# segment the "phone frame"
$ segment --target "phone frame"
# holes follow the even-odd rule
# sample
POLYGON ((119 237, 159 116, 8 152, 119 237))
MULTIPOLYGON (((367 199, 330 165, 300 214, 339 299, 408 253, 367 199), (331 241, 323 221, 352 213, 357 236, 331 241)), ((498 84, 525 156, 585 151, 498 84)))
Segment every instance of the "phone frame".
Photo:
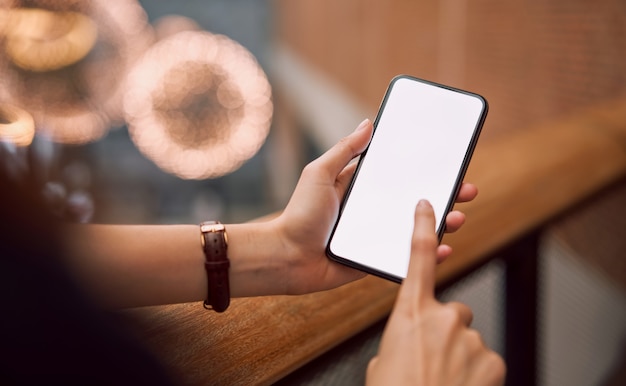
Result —
POLYGON ((362 163, 365 158, 376 133, 378 124, 394 85, 398 80, 403 79, 419 82, 432 86, 467 95, 479 99, 483 105, 479 118, 474 129, 460 168, 457 174, 453 189, 447 202, 441 222, 437 231, 438 239, 440 243, 445 233, 446 222, 445 219, 447 215, 452 209, 466 173, 489 109, 487 100, 482 96, 478 94, 446 85, 404 74, 396 76, 390 81, 380 105, 375 119, 373 123, 373 133, 367 148, 361 153, 353 176, 341 202, 339 212, 334 224, 326 246, 326 254, 331 260, 376 276, 381 277, 394 282, 401 283, 403 278, 397 276, 377 269, 366 266, 354 261, 334 254, 331 249, 330 245, 355 182, 359 174, 362 163))

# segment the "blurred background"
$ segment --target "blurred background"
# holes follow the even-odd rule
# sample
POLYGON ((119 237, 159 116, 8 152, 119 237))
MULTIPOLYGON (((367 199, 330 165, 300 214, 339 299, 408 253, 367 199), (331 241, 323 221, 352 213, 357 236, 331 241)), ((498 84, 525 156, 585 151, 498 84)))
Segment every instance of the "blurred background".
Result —
MULTIPOLYGON (((626 2, 619 0, 557 0, 517 2, 489 0, 376 1, 372 0, 276 0, 98 1, 0 0, 0 155, 3 165, 17 175, 28 173, 35 175, 52 207, 65 217, 80 222, 125 223, 194 223, 216 217, 227 223, 245 221, 280 210, 286 204, 303 166, 356 127, 365 116, 373 118, 389 80, 398 73, 409 74, 482 94, 490 102, 490 112, 480 141, 487 141, 567 116, 587 107, 608 104, 626 96, 626 2)), ((626 183, 607 190, 551 226, 543 239, 540 260, 538 385, 608 385, 625 366, 626 330, 626 183)), ((469 303, 479 315, 475 324, 490 345, 502 352, 502 266, 494 260, 443 296, 469 303)), ((323 385, 324 375, 312 376, 323 385)), ((351 371, 332 367, 326 371, 351 371)))

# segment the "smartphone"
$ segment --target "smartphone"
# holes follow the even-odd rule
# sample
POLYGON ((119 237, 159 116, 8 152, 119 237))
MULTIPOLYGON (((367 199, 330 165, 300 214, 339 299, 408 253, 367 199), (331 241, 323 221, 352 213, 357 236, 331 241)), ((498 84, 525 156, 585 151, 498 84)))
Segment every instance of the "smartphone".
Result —
POLYGON ((400 75, 391 80, 374 123, 374 132, 368 147, 360 157, 356 171, 342 203, 339 215, 325 249, 329 258, 352 267, 399 283, 406 277, 410 255, 410 245, 414 222, 414 211, 419 199, 427 199, 434 208, 436 219, 436 231, 441 241, 445 230, 445 217, 452 208, 488 111, 487 101, 480 95, 406 75, 400 75))

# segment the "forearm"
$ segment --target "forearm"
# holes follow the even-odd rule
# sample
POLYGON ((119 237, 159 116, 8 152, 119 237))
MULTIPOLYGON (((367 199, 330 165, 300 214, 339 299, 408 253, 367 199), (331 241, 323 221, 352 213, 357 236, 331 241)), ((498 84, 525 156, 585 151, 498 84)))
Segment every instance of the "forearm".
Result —
MULTIPOLYGON (((91 293, 107 307, 114 308, 201 301, 207 296, 207 277, 204 267, 204 255, 201 247, 199 227, 195 225, 69 225, 65 231, 68 264, 72 272, 87 291, 91 293)), ((281 266, 275 257, 280 253, 279 239, 275 235, 271 223, 226 225, 229 240, 228 255, 231 262, 230 275, 231 297, 281 294, 281 266)))
MULTIPOLYGON (((287 206, 279 216, 267 221, 233 225, 227 225, 230 288, 232 297, 291 294, 295 295, 331 289, 363 277, 363 273, 329 260, 325 254, 325 247, 344 195, 356 166, 349 163, 366 148, 373 130, 371 122, 365 119, 354 132, 306 167, 287 206)), ((95 294, 107 307, 125 307, 197 301, 205 300, 208 286, 198 225, 155 226, 83 225, 71 225, 66 228, 65 236, 69 266, 86 289, 95 294)))

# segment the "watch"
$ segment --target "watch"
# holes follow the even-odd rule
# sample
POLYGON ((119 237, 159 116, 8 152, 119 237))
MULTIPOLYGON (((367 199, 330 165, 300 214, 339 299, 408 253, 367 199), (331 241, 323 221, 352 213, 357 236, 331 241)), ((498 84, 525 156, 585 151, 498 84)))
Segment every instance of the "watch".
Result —
POLYGON ((217 312, 222 312, 226 310, 230 303, 229 272, 230 262, 227 255, 227 236, 225 226, 217 221, 207 221, 200 224, 201 239, 202 246, 205 257, 205 269, 207 274, 208 284, 208 290, 207 297, 203 304, 206 309, 211 309, 217 312))

